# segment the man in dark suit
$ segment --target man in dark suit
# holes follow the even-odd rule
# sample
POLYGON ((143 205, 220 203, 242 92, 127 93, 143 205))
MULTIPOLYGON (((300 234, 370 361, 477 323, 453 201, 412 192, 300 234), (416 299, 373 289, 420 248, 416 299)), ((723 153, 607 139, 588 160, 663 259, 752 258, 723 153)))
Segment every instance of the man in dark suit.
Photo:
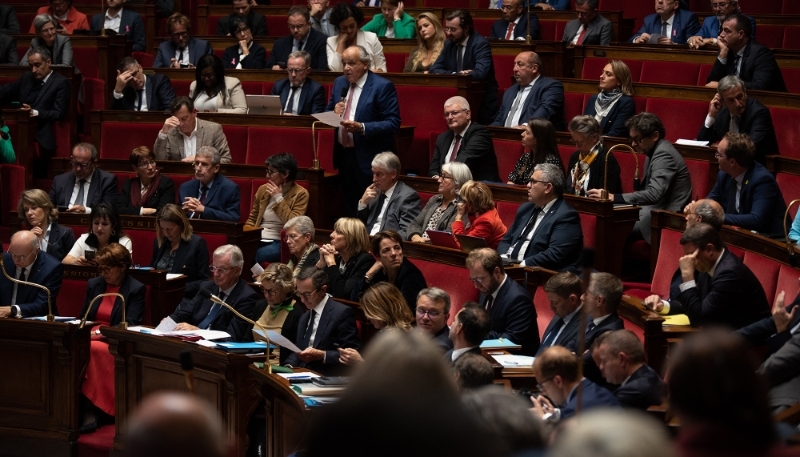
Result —
POLYGON ((719 82, 717 93, 710 103, 708 113, 703 126, 698 134, 698 140, 707 141, 712 144, 718 142, 730 131, 737 133, 747 133, 755 146, 755 160, 763 165, 766 155, 780 155, 776 134, 769 109, 756 99, 747 96, 744 82, 736 76, 726 76, 719 82))
POLYGON ((434 287, 429 287, 421 290, 418 294, 415 311, 416 330, 433 338, 434 344, 445 352, 453 349, 454 344, 450 337, 450 327, 446 324, 450 316, 451 300, 449 294, 440 288, 434 287))
POLYGON ((169 18, 167 22, 167 29, 171 36, 171 40, 165 41, 160 44, 158 50, 153 66, 155 68, 193 68, 202 56, 213 54, 213 50, 211 45, 208 41, 195 38, 190 36, 191 27, 189 19, 181 13, 174 13, 169 18))
MULTIPOLYGON (((53 314, 57 316, 56 299, 62 282, 63 266, 57 259, 40 250, 38 237, 30 231, 24 230, 15 233, 12 237, 8 252, 2 254, 5 272, 14 279, 35 283, 46 287, 50 292, 50 302, 53 314)), ((0 274, 0 318, 7 317, 21 317, 42 316, 48 314, 48 295, 44 290, 30 286, 18 284, 8 280, 4 274, 0 274)))
POLYGON ((564 173, 558 166, 546 163, 536 165, 528 185, 528 203, 521 205, 516 214, 514 222, 498 245, 498 250, 505 259, 526 266, 535 266, 555 270, 561 270, 567 268, 577 268, 583 244, 583 234, 578 213, 563 199, 564 185, 564 173))
POLYGON ((132 49, 135 52, 146 52, 146 40, 143 21, 139 13, 129 10, 124 9, 123 6, 127 0, 105 0, 108 8, 104 14, 96 14, 91 17, 91 29, 97 31, 104 29, 113 31, 120 35, 124 35, 128 42, 133 42, 132 49))
MULTIPOLYGON (((738 0, 711 0, 711 7, 714 14, 710 15, 704 19, 700 30, 697 35, 690 38, 688 42, 690 48, 695 49, 706 48, 719 48, 718 43, 718 38, 722 31, 723 23, 728 16, 735 13, 742 14, 738 0)), ((756 23, 754 18, 748 16, 751 26, 751 31, 750 38, 756 40, 756 23)))
POLYGON ((234 13, 228 16, 219 19, 216 34, 220 36, 232 36, 235 29, 235 22, 246 22, 250 27, 254 36, 268 36, 267 24, 265 16, 252 10, 250 0, 232 0, 234 13))
POLYGON ((762 363, 757 372, 767 380, 771 387, 769 394, 769 400, 773 413, 778 412, 791 407, 800 401, 800 360, 800 334, 795 333, 778 351, 771 355, 762 363))
POLYGON ((324 271, 311 265, 302 269, 296 278, 297 295, 309 311, 302 316, 298 325, 296 345, 302 352, 292 354, 287 358, 285 364, 294 367, 303 367, 327 376, 342 373, 346 368, 340 361, 339 349, 351 348, 357 350, 360 346, 356 326, 354 309, 338 302, 327 295, 328 277, 324 271))
POLYGON ((306 51, 309 55, 308 66, 315 70, 328 71, 326 48, 327 36, 311 27, 311 22, 308 9, 303 6, 295 5, 290 8, 287 15, 290 34, 275 41, 267 62, 267 68, 278 70, 287 68, 288 60, 291 53, 298 51, 306 51))
POLYGON ((288 64, 287 70, 288 78, 277 81, 273 86, 271 94, 280 96, 284 114, 301 115, 307 115, 325 112, 325 90, 320 84, 308 77, 310 70, 310 55, 305 51, 295 51, 290 54, 287 60, 288 64))
POLYGON ((492 24, 491 34, 491 38, 503 40, 525 40, 529 33, 532 40, 538 40, 540 28, 538 18, 536 14, 532 12, 528 15, 524 14, 523 0, 506 0, 501 8, 503 17, 492 24), (530 22, 530 29, 527 28, 530 22))
POLYGON ((565 26, 562 41, 572 46, 577 45, 607 45, 613 40, 613 24, 608 20, 597 13, 598 5, 598 0, 576 0, 575 8, 578 18, 568 22, 565 26))
POLYGON ((753 347, 766 346, 765 359, 777 351, 791 339, 800 329, 800 314, 798 306, 800 302, 800 293, 789 306, 785 306, 785 292, 781 291, 776 298, 772 310, 772 315, 741 328, 736 332, 746 339, 753 347))
POLYGON ((697 326, 716 324, 738 329, 770 316, 770 307, 765 293, 759 281, 749 268, 741 262, 738 257, 725 248, 718 232, 708 224, 700 223, 687 228, 680 241, 684 254, 679 263, 682 282, 679 287, 680 294, 664 301, 657 295, 651 295, 645 299, 644 304, 657 312, 664 314, 687 314, 692 325, 697 326))
POLYGON ((566 129, 563 116, 564 96, 563 84, 559 81, 546 77, 539 72, 542 64, 540 57, 534 52, 526 51, 516 55, 513 72, 516 83, 505 91, 500 111, 491 125, 495 126, 516 127, 525 124, 532 118, 546 119, 552 123, 556 130, 562 131, 566 129))
POLYGON ((406 239, 406 230, 410 222, 416 218, 420 211, 420 199, 418 193, 413 189, 399 180, 401 166, 399 158, 393 152, 384 152, 375 156, 372 162, 373 183, 365 191, 358 205, 358 216, 364 223, 370 236, 384 230, 391 230, 399 233, 402 239, 406 239))
POLYGON ((752 90, 763 90, 779 92, 788 92, 781 71, 770 49, 751 39, 751 23, 749 18, 742 14, 734 14, 727 17, 723 23, 722 31, 719 36, 718 44, 720 51, 707 80, 707 87, 716 87, 716 83, 726 76, 733 75, 737 76, 743 81, 746 88, 752 90))
POLYGON ((8 35, 20 33, 20 28, 13 6, 0 5, 0 33, 8 35))
POLYGON ((179 191, 179 202, 189 218, 238 222, 240 218, 240 192, 238 186, 232 181, 220 173, 220 159, 219 152, 211 146, 201 146, 194 157, 193 167, 195 171, 195 179, 186 182, 181 185, 179 191))
POLYGON ((472 122, 470 106, 466 99, 459 96, 448 98, 444 106, 444 117, 449 129, 437 137, 435 149, 428 174, 433 178, 438 178, 441 173, 443 164, 455 161, 464 163, 469 167, 472 177, 476 181, 485 181, 500 182, 497 161, 492 140, 486 128, 476 122, 472 122))
POLYGON ((171 160, 187 162, 194 162, 196 152, 201 146, 210 145, 218 151, 221 163, 231 163, 232 161, 227 140, 221 125, 215 122, 202 120, 197 118, 197 111, 191 98, 182 95, 174 100, 171 107, 172 116, 166 119, 162 128, 159 132, 153 148, 157 160, 171 160))
POLYGON ((13 37, 0 33, 0 65, 17 65, 19 62, 16 41, 13 37))
POLYGON ((112 95, 112 109, 118 110, 141 111, 153 111, 162 112, 169 111, 175 98, 175 93, 168 76, 160 74, 145 75, 141 65, 132 57, 124 57, 117 66, 117 76, 115 86, 112 95))
POLYGON ((632 408, 646 411, 648 407, 661 404, 666 395, 666 385, 657 372, 645 363, 645 354, 643 344, 635 334, 628 330, 621 329, 604 333, 597 338, 592 348, 592 355, 606 381, 612 385, 619 385, 613 393, 623 407, 632 408))
POLYGON ((480 291, 479 303, 490 313, 492 324, 488 339, 505 338, 521 346, 521 353, 525 355, 534 355, 540 345, 536 311, 532 304, 532 298, 529 292, 505 273, 502 261, 497 252, 489 248, 484 248, 471 251, 466 260, 466 265, 469 270, 471 280, 476 289, 480 291))
POLYGON ((779 187, 773 175, 765 167, 754 160, 754 146, 747 134, 728 132, 719 144, 716 155, 720 170, 714 187, 707 198, 717 201, 725 209, 725 224, 736 226, 766 235, 778 234, 783 235, 785 230, 784 217, 786 205, 779 187))
POLYGON ((90 143, 78 143, 73 147, 71 155, 72 170, 58 175, 54 178, 53 185, 49 194, 50 199, 56 207, 61 208, 66 207, 67 212, 83 214, 90 214, 93 207, 102 202, 114 205, 117 199, 117 176, 97 168, 98 153, 96 148, 90 143))
MULTIPOLYGON (((241 250, 235 245, 223 245, 214 251, 212 264, 210 268, 213 275, 212 281, 206 281, 201 284, 200 290, 208 290, 243 315, 251 319, 256 319, 261 316, 253 316, 256 302, 259 298, 256 292, 240 277, 244 260, 241 250)), ((169 317, 178 324, 175 328, 176 331, 205 329, 224 331, 231 335, 231 339, 238 342, 247 341, 253 341, 252 325, 241 319, 226 307, 212 302, 210 298, 205 298, 198 293, 194 298, 187 298, 183 300, 169 317)))
POLYGON ((580 278, 571 272, 561 272, 551 277, 544 286, 545 292, 551 308, 555 315, 543 333, 544 338, 536 354, 537 356, 548 347, 553 346, 575 347, 580 318, 579 313, 582 306, 581 300, 582 290, 580 278))
POLYGON ((445 31, 447 39, 441 53, 429 70, 431 74, 459 74, 470 75, 473 80, 485 82, 486 86, 486 91, 477 116, 478 122, 484 125, 490 124, 494 118, 496 113, 498 85, 495 76, 491 50, 488 40, 476 32, 473 27, 473 21, 469 12, 465 10, 454 10, 446 16, 446 26, 445 31))
POLYGON ((476 302, 466 302, 463 307, 456 315, 453 324, 450 328, 450 332, 449 336, 452 343, 453 347, 445 353, 444 359, 449 363, 454 363, 460 357, 465 354, 470 353, 478 355, 482 354, 480 346, 483 341, 490 335, 493 324, 492 320, 488 312, 476 302))
POLYGON ((681 9, 678 0, 655 0, 655 13, 645 17, 641 29, 628 41, 634 43, 648 43, 653 35, 658 36, 657 44, 686 44, 690 37, 694 36, 700 29, 700 24, 695 14, 686 9, 681 9))
POLYGON ((341 176, 345 210, 345 214, 351 217, 357 217, 357 204, 361 196, 372 180, 371 165, 373 157, 381 152, 396 150, 394 138, 400 127, 400 116, 397 92, 392 82, 369 71, 371 60, 366 50, 360 46, 352 46, 344 51, 342 58, 344 67, 343 74, 334 81, 332 92, 326 111, 333 111, 344 119, 340 126, 335 132, 333 163, 341 176))

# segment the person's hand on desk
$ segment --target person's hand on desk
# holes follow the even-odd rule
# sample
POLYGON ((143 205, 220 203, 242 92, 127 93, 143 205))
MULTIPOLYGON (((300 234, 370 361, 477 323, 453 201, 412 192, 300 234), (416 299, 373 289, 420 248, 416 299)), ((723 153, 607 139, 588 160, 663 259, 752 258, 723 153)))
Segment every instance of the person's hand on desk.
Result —
MULTIPOLYGON (((602 189, 589 189, 587 193, 587 198, 598 200, 602 198, 601 197, 602 189)), ((614 195, 609 193, 608 195, 608 199, 613 201, 614 199, 614 195)))
POLYGON ((413 235, 411 239, 412 242, 419 243, 427 243, 430 241, 428 240, 427 240, 423 237, 419 235, 413 235))
POLYGON ((199 330, 199 328, 190 324, 186 323, 178 323, 174 329, 174 331, 180 331, 195 330, 199 330))
POLYGON ((357 350, 349 348, 340 348, 339 351, 340 355, 339 362, 346 365, 353 365, 364 362, 362 358, 357 350))
POLYGON ((86 210, 85 206, 81 205, 74 205, 69 207, 66 211, 66 212, 73 213, 77 213, 82 214, 86 212, 86 210))
POLYGON ((643 303, 647 308, 652 310, 656 312, 660 312, 664 306, 663 302, 659 295, 650 295, 644 299, 643 303))
POLYGON ((204 211, 204 205, 200 203, 198 199, 191 197, 186 197, 184 203, 183 201, 182 209, 185 211, 193 212, 202 214, 204 211))
POLYGON ((306 363, 316 361, 323 360, 325 355, 324 351, 310 347, 296 354, 300 360, 306 363))
POLYGON ((0 306, 0 318, 4 318, 11 317, 11 306, 0 306))
POLYGON ((637 38, 632 42, 638 44, 644 43, 646 43, 650 40, 651 36, 651 35, 647 33, 643 33, 637 38))

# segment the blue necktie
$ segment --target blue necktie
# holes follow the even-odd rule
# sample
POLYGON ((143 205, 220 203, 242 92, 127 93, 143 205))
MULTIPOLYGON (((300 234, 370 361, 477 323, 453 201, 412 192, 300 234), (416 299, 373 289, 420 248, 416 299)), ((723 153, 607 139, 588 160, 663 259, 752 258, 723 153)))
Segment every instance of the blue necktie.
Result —
POLYGON ((596 329, 596 325, 593 320, 590 320, 587 324, 586 328, 586 332, 587 334, 593 330, 595 327, 596 329))
POLYGON ((560 330, 564 324, 563 319, 559 317, 555 317, 553 326, 551 330, 547 335, 542 343, 542 347, 546 348, 547 347, 552 346, 560 330))
MULTIPOLYGON (((212 323, 218 315, 222 307, 220 304, 215 303, 211 308, 207 316, 198 326, 199 328, 204 330, 209 329, 212 323)), ((225 293, 220 293, 219 297, 223 302, 225 298, 225 293)))

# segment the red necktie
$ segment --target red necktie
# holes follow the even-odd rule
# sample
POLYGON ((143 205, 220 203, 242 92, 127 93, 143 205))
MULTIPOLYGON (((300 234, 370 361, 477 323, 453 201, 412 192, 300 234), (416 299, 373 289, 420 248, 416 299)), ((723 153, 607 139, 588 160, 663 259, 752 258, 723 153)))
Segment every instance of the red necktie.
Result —
MULTIPOLYGON (((343 120, 349 120, 351 107, 351 102, 354 96, 354 91, 356 86, 355 83, 351 83, 349 91, 349 95, 343 116, 343 120)), ((340 143, 345 147, 355 147, 352 139, 348 134, 347 130, 340 126, 340 143)))
POLYGON ((510 23, 508 27, 507 32, 505 38, 505 40, 512 40, 513 38, 513 34, 515 25, 514 23, 510 23))
POLYGON ((584 26, 583 29, 578 37, 578 39, 576 43, 578 45, 582 45, 584 39, 587 32, 587 27, 584 26))
POLYGON ((459 151, 460 147, 461 139, 461 135, 456 135, 455 138, 455 142, 450 158, 450 162, 454 162, 455 161, 459 151))

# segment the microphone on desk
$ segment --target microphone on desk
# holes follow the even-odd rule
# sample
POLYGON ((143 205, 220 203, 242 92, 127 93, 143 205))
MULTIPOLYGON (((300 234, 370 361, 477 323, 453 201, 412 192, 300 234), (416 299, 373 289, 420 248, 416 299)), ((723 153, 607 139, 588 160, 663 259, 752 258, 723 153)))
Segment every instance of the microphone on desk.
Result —
POLYGON ((41 289, 47 292, 47 301, 48 311, 46 319, 49 322, 54 322, 55 320, 52 310, 51 298, 51 294, 50 290, 46 287, 42 285, 32 282, 19 280, 11 277, 7 272, 5 268, 4 261, 4 255, 0 254, 0 269, 2 269, 3 275, 10 281, 18 284, 25 285, 41 289))
POLYGON ((100 298, 108 296, 114 296, 119 297, 122 302, 122 319, 118 327, 127 330, 126 312, 126 308, 125 297, 118 293, 104 293, 98 295, 92 299, 80 323, 79 328, 84 328, 85 323, 92 308, 95 302, 100 298))
POLYGON ((187 387, 192 394, 195 394, 193 371, 194 365, 191 351, 187 350, 180 353, 180 359, 181 367, 183 371, 186 382, 187 387))

